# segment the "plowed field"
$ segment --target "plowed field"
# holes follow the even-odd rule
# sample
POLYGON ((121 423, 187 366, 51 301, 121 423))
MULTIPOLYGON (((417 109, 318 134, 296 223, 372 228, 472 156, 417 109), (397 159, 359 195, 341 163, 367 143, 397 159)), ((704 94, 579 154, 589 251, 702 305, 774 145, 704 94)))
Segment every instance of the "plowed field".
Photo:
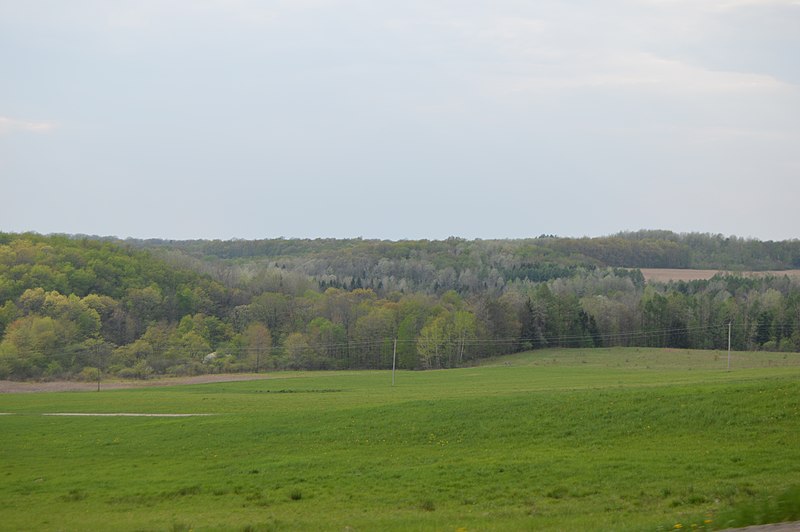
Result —
POLYGON ((642 268, 641 271, 644 277, 647 282, 659 282, 680 281, 703 280, 710 279, 718 273, 734 273, 746 276, 780 276, 787 275, 794 278, 800 278, 800 270, 766 271, 761 271, 733 272, 720 270, 680 269, 642 268))

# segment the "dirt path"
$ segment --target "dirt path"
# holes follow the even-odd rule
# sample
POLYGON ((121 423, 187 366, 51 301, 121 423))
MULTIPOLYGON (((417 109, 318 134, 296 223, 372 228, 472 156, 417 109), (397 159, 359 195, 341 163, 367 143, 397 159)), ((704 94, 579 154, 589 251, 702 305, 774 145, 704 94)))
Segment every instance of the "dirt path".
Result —
MULTIPOLYGON (((136 388, 158 386, 168 386, 255 380, 266 379, 270 377, 265 374, 215 374, 186 377, 168 377, 138 381, 101 381, 100 390, 136 388)), ((60 381, 44 382, 23 382, 0 380, 0 393, 31 393, 77 391, 92 391, 97 390, 97 382, 60 381)))
POLYGON ((800 531, 800 522, 787 522, 785 523, 763 525, 756 525, 744 528, 732 529, 727 529, 720 532, 793 532, 800 531))

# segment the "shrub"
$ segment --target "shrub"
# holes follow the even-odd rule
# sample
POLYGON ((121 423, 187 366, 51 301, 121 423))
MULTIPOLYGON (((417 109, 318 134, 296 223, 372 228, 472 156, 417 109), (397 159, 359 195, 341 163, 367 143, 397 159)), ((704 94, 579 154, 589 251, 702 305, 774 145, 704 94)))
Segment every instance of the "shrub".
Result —
POLYGON ((202 363, 193 361, 187 363, 174 365, 167 368, 165 372, 167 375, 174 376, 191 376, 205 374, 207 369, 208 368, 203 367, 202 363))
POLYGON ((63 369, 59 362, 55 361, 51 361, 45 369, 44 374, 45 379, 54 379, 59 378, 63 376, 63 369))
POLYGON ((779 345, 779 350, 783 352, 795 352, 795 342, 790 338, 783 338, 779 345))
POLYGON ((770 340, 766 342, 761 346, 761 350, 768 351, 776 351, 778 350, 778 346, 776 341, 774 340, 770 340))
POLYGON ((142 379, 147 379, 153 374, 155 370, 144 360, 140 360, 135 363, 133 367, 135 378, 142 379))
POLYGON ((133 379, 137 378, 136 372, 133 368, 129 368, 125 367, 116 371, 117 376, 123 379, 133 379))
POLYGON ((99 369, 91 366, 86 366, 77 376, 78 380, 85 381, 97 381, 101 377, 101 373, 99 369))

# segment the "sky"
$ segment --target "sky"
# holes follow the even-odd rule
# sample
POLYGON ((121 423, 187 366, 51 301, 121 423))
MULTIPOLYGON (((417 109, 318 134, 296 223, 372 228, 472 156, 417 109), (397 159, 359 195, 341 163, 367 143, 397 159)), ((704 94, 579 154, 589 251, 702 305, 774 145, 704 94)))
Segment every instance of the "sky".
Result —
POLYGON ((800 239, 800 0, 678 0, 536 1, 406 0, 402 2, 331 0, 114 0, 0 0, 0 231, 79 234, 141 238, 188 239, 360 237, 385 239, 520 238, 549 234, 579 237, 646 229, 712 233, 768 240, 800 239))

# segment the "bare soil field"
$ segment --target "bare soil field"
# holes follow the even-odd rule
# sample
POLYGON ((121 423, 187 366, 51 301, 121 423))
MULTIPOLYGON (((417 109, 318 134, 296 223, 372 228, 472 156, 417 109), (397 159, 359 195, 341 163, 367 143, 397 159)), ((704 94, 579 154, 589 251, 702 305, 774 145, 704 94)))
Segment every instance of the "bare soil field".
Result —
MULTIPOLYGON (((126 381, 117 380, 101 381, 99 389, 120 389, 156 386, 187 385, 220 382, 255 380, 270 378, 265 374, 254 374, 214 374, 184 377, 167 377, 144 380, 126 381)), ((74 391, 89 391, 98 390, 97 382, 61 381, 37 382, 23 382, 0 380, 0 393, 28 393, 74 391)))
POLYGON ((793 278, 800 278, 800 270, 766 271, 758 271, 734 272, 718 270, 678 269, 642 268, 641 271, 646 281, 660 282, 679 281, 704 280, 710 279, 717 274, 734 273, 748 277, 771 276, 780 276, 787 275, 793 278))

